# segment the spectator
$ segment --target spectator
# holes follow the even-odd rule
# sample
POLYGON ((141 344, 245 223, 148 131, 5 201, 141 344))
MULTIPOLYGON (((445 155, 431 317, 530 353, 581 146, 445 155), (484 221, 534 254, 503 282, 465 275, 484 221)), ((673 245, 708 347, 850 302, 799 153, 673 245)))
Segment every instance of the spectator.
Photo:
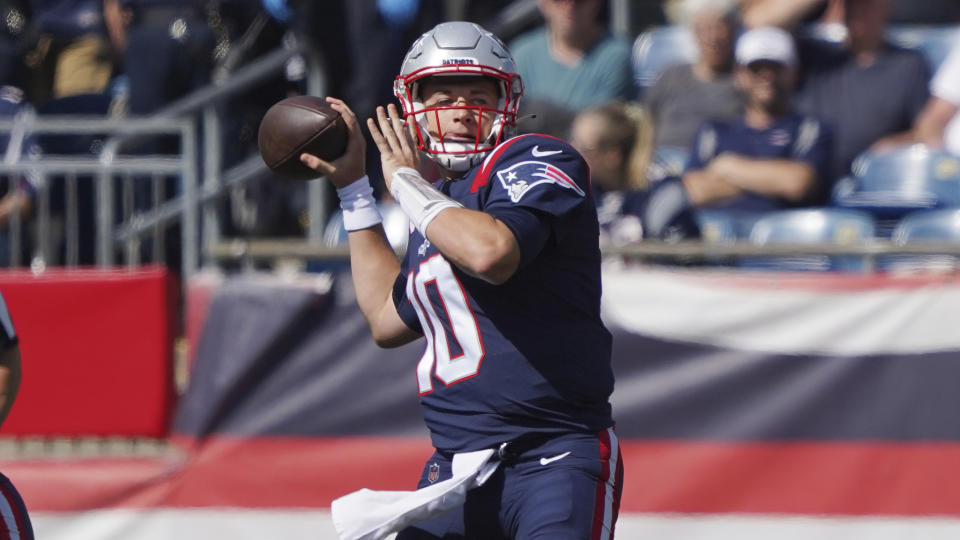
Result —
POLYGON ((105 22, 103 0, 30 0, 32 31, 36 33, 33 49, 26 54, 27 63, 32 68, 32 80, 28 90, 31 102, 38 106, 51 99, 83 94, 103 92, 107 87, 113 73, 114 57, 107 34, 105 22))
POLYGON ((521 35, 509 46, 516 59, 523 83, 526 97, 522 112, 538 114, 538 124, 521 126, 526 131, 538 131, 560 136, 566 135, 575 112, 616 99, 631 99, 634 93, 630 59, 630 44, 625 40, 613 36, 598 18, 604 0, 539 0, 539 8, 545 19, 544 26, 521 35))
POLYGON ((590 170, 591 184, 601 227, 601 243, 623 243, 641 240, 642 230, 635 216, 644 199, 647 186, 646 170, 650 161, 652 124, 645 111, 639 106, 618 101, 585 110, 577 115, 572 124, 570 142, 583 155, 590 170))
MULTIPOLYGON (((22 36, 26 32, 27 10, 24 2, 11 2, 5 6, 4 20, 0 22, 0 118, 7 119, 15 117, 20 111, 33 109, 25 99, 23 88, 27 87, 27 69, 23 62, 22 36)), ((14 264, 19 264, 26 259, 29 251, 26 241, 28 237, 21 226, 31 214, 35 197, 35 190, 23 175, 5 175, 0 175, 0 267, 8 267, 14 264)), ((16 141, 19 151, 24 154, 32 151, 34 144, 33 136, 16 141)), ((6 133, 0 136, 0 153, 6 157, 10 140, 6 133)))
POLYGON ((817 194, 828 164, 830 143, 828 131, 820 120, 793 112, 791 102, 796 66, 796 51, 790 34, 779 28, 763 27, 748 31, 739 38, 736 47, 736 83, 746 98, 745 113, 741 119, 731 122, 707 122, 698 132, 691 149, 690 163, 681 180, 690 202, 694 206, 750 211, 764 211, 808 203, 817 194))
POLYGON ((960 156, 960 115, 957 114, 960 109, 960 41, 953 47, 947 58, 937 71, 930 85, 931 96, 917 119, 913 133, 915 140, 937 148, 943 148, 960 156))
POLYGON ((835 138, 829 176, 831 181, 847 174, 854 158, 863 151, 902 143, 909 139, 911 126, 928 98, 929 69, 921 53, 898 48, 886 43, 884 36, 889 0, 845 0, 843 13, 848 35, 846 50, 811 42, 802 50, 803 82, 798 93, 797 108, 804 113, 818 117, 833 126, 835 138))
POLYGON ((125 72, 129 79, 129 113, 136 115, 147 115, 194 90, 209 83, 214 65, 225 58, 235 37, 250 17, 250 13, 260 8, 258 0, 223 0, 209 4, 192 0, 105 0, 110 34, 116 48, 123 56, 125 72))
POLYGON ((688 147, 698 128, 707 120, 732 120, 742 113, 742 102, 733 82, 733 46, 736 29, 736 0, 687 0, 684 5, 684 20, 692 28, 700 55, 695 63, 669 67, 645 94, 645 103, 653 118, 655 147, 688 147))
MULTIPOLYGON (((23 233, 25 229, 12 226, 16 222, 22 224, 31 216, 36 193, 32 184, 22 175, 1 175, 0 180, 0 266, 7 267, 25 260, 28 254, 27 235, 23 233)), ((7 85, 0 87, 0 118, 13 118, 21 111, 32 107, 24 99, 23 93, 19 88, 7 85)), ((35 142, 32 136, 17 142, 21 155, 34 151, 35 142)), ((5 134, 0 140, 0 151, 6 156, 10 142, 5 134)))

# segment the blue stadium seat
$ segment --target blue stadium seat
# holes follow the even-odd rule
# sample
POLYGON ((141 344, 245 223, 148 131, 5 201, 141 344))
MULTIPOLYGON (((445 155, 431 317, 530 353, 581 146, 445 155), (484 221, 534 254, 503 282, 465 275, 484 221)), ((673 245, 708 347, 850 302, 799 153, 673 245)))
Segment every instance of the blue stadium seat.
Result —
POLYGON ((696 211, 696 220, 701 232, 701 238, 705 243, 714 244, 727 244, 735 242, 737 238, 736 228, 733 216, 728 212, 706 209, 700 209, 696 211))
POLYGON ((723 209, 715 209, 703 208, 696 211, 696 219, 701 231, 701 236, 704 241, 710 243, 730 243, 749 238, 753 225, 766 213, 740 211, 723 209))
POLYGON ((917 210, 960 206, 960 157, 944 151, 933 149, 917 144, 882 153, 863 153, 854 163, 852 176, 845 177, 835 184, 831 199, 832 206, 841 208, 858 209, 870 212, 878 221, 879 235, 887 237, 898 220, 908 213, 917 210))
POLYGON ((930 66, 933 74, 946 58, 954 44, 960 41, 960 25, 891 25, 887 31, 887 37, 891 42, 904 48, 915 49, 922 53, 930 66))
MULTIPOLYGON (((752 244, 763 246, 792 244, 801 245, 854 245, 869 241, 874 237, 875 227, 873 218, 868 213, 853 210, 826 208, 784 210, 767 213, 756 221, 750 233, 749 240, 752 244)), ((770 270, 813 271, 865 271, 869 265, 863 256, 839 256, 812 254, 798 254, 794 255, 745 257, 741 264, 743 268, 770 270)))
MULTIPOLYGON (((910 213, 898 223, 892 234, 892 242, 898 246, 930 244, 956 244, 960 247, 960 209, 942 209, 940 210, 926 210, 910 213)), ((893 272, 926 271, 953 271, 960 267, 960 257, 947 254, 897 254, 880 257, 877 263, 880 269, 893 272)))
POLYGON ((632 53, 632 60, 635 83, 641 94, 646 89, 653 85, 665 69, 673 65, 693 62, 698 54, 696 44, 691 30, 687 26, 678 24, 655 27, 642 32, 634 42, 632 53))
POLYGON ((909 214, 900 222, 894 231, 893 238, 894 243, 901 245, 920 242, 953 242, 960 243, 960 209, 942 209, 944 210, 921 211, 909 214))
MULTIPOLYGON (((695 210, 695 218, 700 231, 700 238, 707 245, 730 245, 747 238, 751 227, 759 218, 761 214, 718 209, 711 209, 704 208, 695 210)), ((736 265, 737 261, 736 257, 725 255, 708 255, 705 259, 709 264, 727 266, 736 265)))

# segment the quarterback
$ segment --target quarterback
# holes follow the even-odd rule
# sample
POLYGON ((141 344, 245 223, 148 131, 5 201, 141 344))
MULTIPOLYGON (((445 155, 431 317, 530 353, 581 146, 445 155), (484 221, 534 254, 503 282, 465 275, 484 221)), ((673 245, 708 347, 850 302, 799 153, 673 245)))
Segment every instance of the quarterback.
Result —
POLYGON ((358 121, 345 102, 328 98, 347 121, 350 137, 346 154, 330 164, 306 153, 300 159, 336 184, 349 236, 350 258, 357 300, 378 345, 389 347, 424 338, 425 350, 414 374, 435 452, 424 466, 419 491, 451 477, 451 465, 458 454, 489 450, 493 472, 468 490, 463 504, 439 516, 430 516, 401 530, 397 539, 611 539, 619 507, 623 472, 609 399, 614 383, 610 365, 611 337, 600 318, 601 281, 598 221, 584 158, 564 140, 533 134, 511 137, 523 87, 511 54, 497 37, 471 22, 447 22, 432 29, 411 45, 394 87, 400 106, 379 107, 367 126, 379 151, 388 189, 412 222, 406 255, 399 261, 387 242, 363 167, 365 149, 358 121), (435 161, 444 177, 431 184, 419 172, 421 156, 435 161))

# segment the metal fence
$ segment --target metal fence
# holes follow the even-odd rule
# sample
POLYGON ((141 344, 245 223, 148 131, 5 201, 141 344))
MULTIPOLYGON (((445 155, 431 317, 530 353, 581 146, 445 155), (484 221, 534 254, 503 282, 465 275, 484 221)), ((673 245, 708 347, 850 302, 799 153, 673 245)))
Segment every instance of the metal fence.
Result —
MULTIPOLYGON (((30 219, 25 219, 23 207, 14 209, 7 232, 10 266, 23 265, 23 242, 28 241, 31 253, 29 265, 39 270, 49 264, 75 266, 84 262, 107 266, 116 263, 114 229, 119 222, 133 222, 141 209, 134 208, 135 184, 149 183, 155 206, 164 198, 164 178, 175 177, 182 181, 184 194, 188 193, 197 182, 197 170, 194 164, 197 147, 194 123, 187 120, 162 118, 110 120, 99 117, 39 117, 28 112, 9 120, 0 121, 0 131, 9 134, 7 157, 0 166, 0 173, 8 178, 11 194, 33 192, 30 219), (107 140, 136 134, 150 136, 168 135, 176 137, 182 146, 183 152, 170 156, 146 156, 122 155, 110 150, 84 155, 47 155, 30 151, 25 144, 31 136, 42 136, 46 134, 67 135, 88 135, 107 140), (80 252, 88 246, 95 260, 84 260, 80 252), (81 238, 82 231, 93 232, 92 238, 81 238)), ((127 238, 127 264, 136 265, 140 262, 131 245, 141 238, 127 238)), ((154 230, 153 237, 160 237, 160 231, 154 230)), ((191 220, 185 219, 187 230, 191 220)))
MULTIPOLYGON (((29 266, 38 272, 49 265, 77 266, 83 264, 137 266, 145 262, 160 262, 175 266, 187 278, 204 263, 203 256, 220 240, 221 220, 214 203, 231 189, 270 174, 256 153, 227 169, 223 163, 223 134, 220 104, 279 73, 291 57, 303 54, 309 66, 308 93, 323 95, 324 85, 320 59, 296 46, 271 52, 229 76, 170 104, 149 117, 112 118, 69 116, 38 116, 28 109, 11 119, 0 120, 0 134, 9 140, 0 171, 9 182, 7 203, 12 207, 6 227, 0 226, 0 254, 7 266, 29 266), (46 136, 90 135, 90 151, 67 155, 52 155, 31 151, 30 139, 46 136), (177 150, 168 154, 142 154, 140 143, 165 136, 177 150), (29 192, 30 208, 12 203, 29 192), (170 231, 180 231, 172 238, 170 231)), ((312 182, 308 189, 308 208, 311 226, 305 240, 316 245, 321 240, 326 204, 322 182, 312 182)))

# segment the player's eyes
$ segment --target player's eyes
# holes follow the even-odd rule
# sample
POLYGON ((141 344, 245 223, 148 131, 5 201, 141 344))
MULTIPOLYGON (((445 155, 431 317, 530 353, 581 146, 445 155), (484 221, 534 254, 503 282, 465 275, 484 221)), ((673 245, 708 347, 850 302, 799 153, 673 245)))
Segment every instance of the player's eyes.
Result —
MULTIPOLYGON (((455 100, 451 98, 437 98, 428 102, 426 106, 442 107, 455 106, 460 100, 455 100)), ((469 100, 468 104, 472 106, 479 107, 492 108, 495 102, 487 98, 474 98, 469 100)))

